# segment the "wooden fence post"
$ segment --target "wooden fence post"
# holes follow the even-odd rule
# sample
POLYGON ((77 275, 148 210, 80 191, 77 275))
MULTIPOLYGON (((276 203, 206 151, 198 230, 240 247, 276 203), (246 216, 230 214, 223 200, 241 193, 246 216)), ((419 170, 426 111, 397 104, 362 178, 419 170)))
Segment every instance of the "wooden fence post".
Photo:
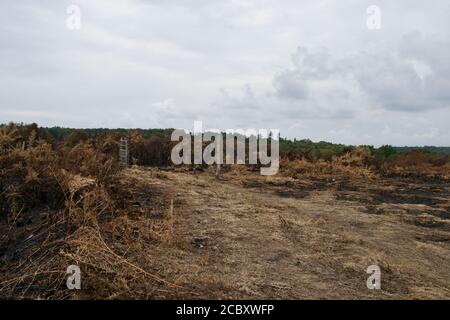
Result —
POLYGON ((128 140, 125 138, 121 138, 120 142, 119 157, 119 161, 124 164, 127 165, 129 164, 129 155, 128 140))

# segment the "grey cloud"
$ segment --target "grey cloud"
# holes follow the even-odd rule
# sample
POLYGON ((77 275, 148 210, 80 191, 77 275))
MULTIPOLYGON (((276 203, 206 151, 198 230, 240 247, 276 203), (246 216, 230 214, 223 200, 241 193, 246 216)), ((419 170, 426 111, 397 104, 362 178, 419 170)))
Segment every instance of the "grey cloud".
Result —
POLYGON ((280 98, 293 99, 305 99, 307 95, 307 81, 302 75, 302 74, 293 70, 287 70, 279 74, 274 77, 273 85, 275 89, 277 94, 280 98))
POLYGON ((259 1, 237 0, 164 1, 160 0, 107 0, 41 1, 23 0, 19 1, 0 1, 0 121, 36 121, 43 125, 81 126, 178 127, 190 128, 194 119, 204 120, 206 126, 219 128, 256 127, 280 128, 285 135, 352 143, 440 144, 448 140, 448 127, 450 92, 450 37, 449 6, 446 0, 434 0, 432 7, 419 0, 377 1, 382 10, 382 30, 369 32, 365 24, 367 6, 374 4, 368 0, 325 1, 267 0, 259 1), (70 4, 80 5, 82 12, 82 29, 72 33, 65 26, 66 6, 70 4), (377 134, 383 127, 387 118, 389 129, 382 135, 377 134), (422 118, 428 122, 420 123, 416 118, 422 118))
MULTIPOLYGON (((341 57, 330 58, 330 54, 322 49, 315 54, 306 48, 300 46, 293 56, 294 68, 285 71, 274 77, 274 85, 276 93, 280 98, 297 99, 305 99, 307 95, 310 100, 332 100, 336 103, 343 103, 347 101, 348 107, 362 100, 356 99, 352 90, 353 86, 357 86, 357 90, 367 98, 366 104, 370 107, 376 107, 388 110, 409 111, 421 111, 432 109, 450 107, 448 87, 450 76, 446 65, 440 66, 440 57, 447 54, 446 50, 435 51, 436 59, 432 56, 421 55, 419 51, 413 54, 409 50, 407 55, 401 55, 401 48, 393 48, 389 50, 377 48, 371 48, 341 57), (427 74, 421 75, 416 63, 420 63, 430 70, 427 74), (328 86, 326 91, 320 91, 319 87, 324 85, 328 86), (345 82, 345 86, 340 85, 345 82)), ((422 50, 434 47, 422 38, 422 50)), ((439 46, 445 47, 445 42, 439 46)))

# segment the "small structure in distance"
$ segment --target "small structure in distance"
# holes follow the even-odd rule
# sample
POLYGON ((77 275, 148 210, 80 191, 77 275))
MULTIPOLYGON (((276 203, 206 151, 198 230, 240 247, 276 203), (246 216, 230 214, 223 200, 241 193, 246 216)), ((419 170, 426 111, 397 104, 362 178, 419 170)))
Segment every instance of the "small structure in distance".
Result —
POLYGON ((120 140, 119 153, 119 162, 127 166, 129 163, 129 156, 128 139, 124 138, 121 138, 120 140))

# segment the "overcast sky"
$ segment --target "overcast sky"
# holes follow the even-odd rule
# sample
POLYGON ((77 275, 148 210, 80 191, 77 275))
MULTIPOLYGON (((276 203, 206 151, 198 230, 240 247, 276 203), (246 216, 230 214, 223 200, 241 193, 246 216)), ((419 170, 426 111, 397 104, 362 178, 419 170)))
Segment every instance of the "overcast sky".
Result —
POLYGON ((156 128, 164 127, 193 129, 193 120, 202 120, 205 127, 222 129, 279 128, 282 136, 355 144, 434 145, 450 145, 450 2, 446 0, 373 0, 313 0, 309 1, 287 0, 93 0, 64 1, 0 0, 0 122, 36 122, 42 126, 156 128), (67 19, 74 16, 66 12, 69 5, 77 5, 81 10, 81 29, 67 28, 67 19), (367 20, 376 21, 372 11, 368 14, 367 9, 372 4, 381 9, 380 29, 368 29, 367 20))

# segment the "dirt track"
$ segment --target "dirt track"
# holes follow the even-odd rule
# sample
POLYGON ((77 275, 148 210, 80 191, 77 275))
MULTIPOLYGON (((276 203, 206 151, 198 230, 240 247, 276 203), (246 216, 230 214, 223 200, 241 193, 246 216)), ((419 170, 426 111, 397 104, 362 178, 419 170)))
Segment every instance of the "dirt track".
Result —
POLYGON ((153 258, 155 270, 166 279, 181 286, 180 290, 161 292, 156 298, 246 298, 253 299, 276 298, 296 299, 311 298, 380 298, 384 299, 433 298, 450 298, 450 242, 449 185, 439 182, 427 184, 396 180, 358 181, 307 179, 301 181, 282 177, 262 177, 254 173, 225 173, 221 180, 216 180, 212 173, 168 172, 153 169, 131 168, 124 175, 141 187, 161 191, 166 204, 174 200, 173 223, 173 238, 169 242, 156 246, 150 254, 153 258), (378 264, 383 272, 381 290, 370 290, 366 288, 367 266, 378 264))

